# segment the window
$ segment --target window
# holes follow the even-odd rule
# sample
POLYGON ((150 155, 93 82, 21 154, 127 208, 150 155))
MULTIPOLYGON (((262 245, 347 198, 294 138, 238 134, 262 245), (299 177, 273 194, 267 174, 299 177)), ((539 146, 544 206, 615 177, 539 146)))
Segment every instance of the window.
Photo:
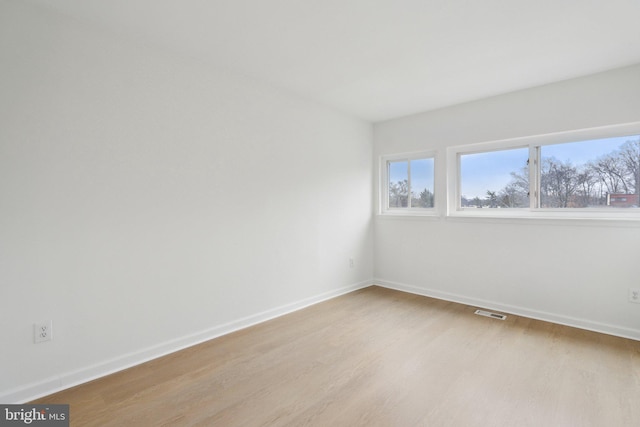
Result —
POLYGON ((640 216, 640 123, 615 127, 538 137, 521 138, 516 140, 449 148, 448 176, 451 184, 449 192, 449 214, 459 215, 535 216, 608 217, 640 216))
POLYGON ((530 207, 529 196, 529 171, 528 166, 529 148, 516 148, 514 149, 466 154, 460 155, 461 188, 460 207, 465 208, 526 208, 530 207))
POLYGON ((637 208, 638 191, 640 190, 640 135, 609 138, 545 146, 540 147, 540 208, 637 208))
POLYGON ((434 214, 435 209, 434 182, 434 176, 435 160, 434 156, 424 153, 410 155, 388 156, 381 158, 381 212, 389 214, 434 214))

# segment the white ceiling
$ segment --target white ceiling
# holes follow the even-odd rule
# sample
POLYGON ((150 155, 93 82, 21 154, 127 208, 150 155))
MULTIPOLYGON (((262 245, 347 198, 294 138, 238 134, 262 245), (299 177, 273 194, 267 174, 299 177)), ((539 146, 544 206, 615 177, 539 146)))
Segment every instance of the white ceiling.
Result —
POLYGON ((98 26, 103 26, 129 37, 138 37, 211 63, 266 82, 371 121, 379 121, 633 64, 640 63, 640 0, 32 0, 98 26))

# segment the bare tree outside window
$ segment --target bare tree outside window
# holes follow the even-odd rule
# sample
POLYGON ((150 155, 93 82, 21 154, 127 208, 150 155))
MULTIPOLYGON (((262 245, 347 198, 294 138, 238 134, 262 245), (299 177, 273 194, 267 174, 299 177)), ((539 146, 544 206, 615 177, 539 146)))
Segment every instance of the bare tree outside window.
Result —
POLYGON ((637 208, 640 203, 640 136, 613 138, 540 146, 538 188, 531 189, 529 182, 529 148, 512 149, 461 155, 461 207, 492 208, 528 208, 530 191, 539 191, 540 208, 637 208))
POLYGON ((640 189, 640 136, 622 138, 615 138, 555 145, 541 147, 540 191, 542 208, 637 207, 638 193, 640 189), (590 152, 605 151, 604 153, 585 158, 590 152), (625 199, 624 203, 615 203, 619 199, 625 199), (563 153, 563 158, 557 158, 559 152, 563 153), (581 159, 572 162, 572 158, 581 159))

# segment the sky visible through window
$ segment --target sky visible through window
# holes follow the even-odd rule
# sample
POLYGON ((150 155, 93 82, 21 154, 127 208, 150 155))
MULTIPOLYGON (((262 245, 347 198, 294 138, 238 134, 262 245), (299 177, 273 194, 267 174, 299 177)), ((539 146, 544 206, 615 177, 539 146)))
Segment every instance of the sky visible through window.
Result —
POLYGON ((512 179, 511 172, 520 172, 527 164, 527 160, 529 156, 529 148, 518 148, 516 149, 504 150, 470 154, 461 156, 461 192, 462 196, 471 199, 477 197, 483 200, 487 195, 488 191, 498 191, 506 186, 512 179))
POLYGON ((433 159, 419 159, 411 161, 412 183, 411 181, 412 190, 418 194, 425 189, 433 192, 434 186, 433 180, 434 176, 433 163, 433 159))
MULTIPOLYGON (((511 172, 521 173, 526 164, 529 156, 528 147, 465 155, 461 156, 461 195, 469 200, 476 197, 483 199, 487 197, 487 191, 499 191, 512 181, 511 172)), ((563 162, 569 162, 574 166, 580 166, 616 151, 627 141, 637 140, 639 136, 629 136, 549 145, 543 145, 542 150, 542 157, 553 157, 563 162)))
MULTIPOLYGON (((433 192, 434 182, 433 159, 419 159, 411 161, 412 177, 411 183, 413 192, 420 192, 426 189, 433 192)), ((400 182, 407 179, 407 164, 406 160, 401 162, 391 162, 389 168, 390 182, 400 182)))

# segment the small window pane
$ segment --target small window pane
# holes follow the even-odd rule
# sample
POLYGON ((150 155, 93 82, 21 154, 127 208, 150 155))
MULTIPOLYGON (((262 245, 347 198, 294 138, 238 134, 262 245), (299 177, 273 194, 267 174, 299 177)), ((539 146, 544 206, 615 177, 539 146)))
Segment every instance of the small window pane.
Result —
POLYGON ((425 209, 433 209, 435 205, 434 200, 434 165, 435 161, 433 157, 417 157, 399 160, 390 160, 386 161, 387 174, 387 196, 388 203, 385 209, 402 209, 406 211, 413 210, 414 212, 425 209))
POLYGON ((529 208, 529 171, 528 166, 529 148, 524 148, 497 151, 471 154, 464 154, 460 156, 461 187, 461 195, 460 206, 466 208, 529 208))
POLYGON ((389 208, 400 207, 408 207, 408 197, 409 193, 408 180, 408 162, 406 161, 388 162, 389 174, 388 172, 389 180, 388 186, 389 192, 389 208))
POLYGON ((542 208, 639 208, 638 194, 640 189, 640 136, 631 136, 543 146, 541 148, 540 188, 542 208))
POLYGON ((434 208, 434 158, 429 158, 427 159, 423 159, 411 160, 410 164, 411 176, 411 207, 420 208, 434 208))

